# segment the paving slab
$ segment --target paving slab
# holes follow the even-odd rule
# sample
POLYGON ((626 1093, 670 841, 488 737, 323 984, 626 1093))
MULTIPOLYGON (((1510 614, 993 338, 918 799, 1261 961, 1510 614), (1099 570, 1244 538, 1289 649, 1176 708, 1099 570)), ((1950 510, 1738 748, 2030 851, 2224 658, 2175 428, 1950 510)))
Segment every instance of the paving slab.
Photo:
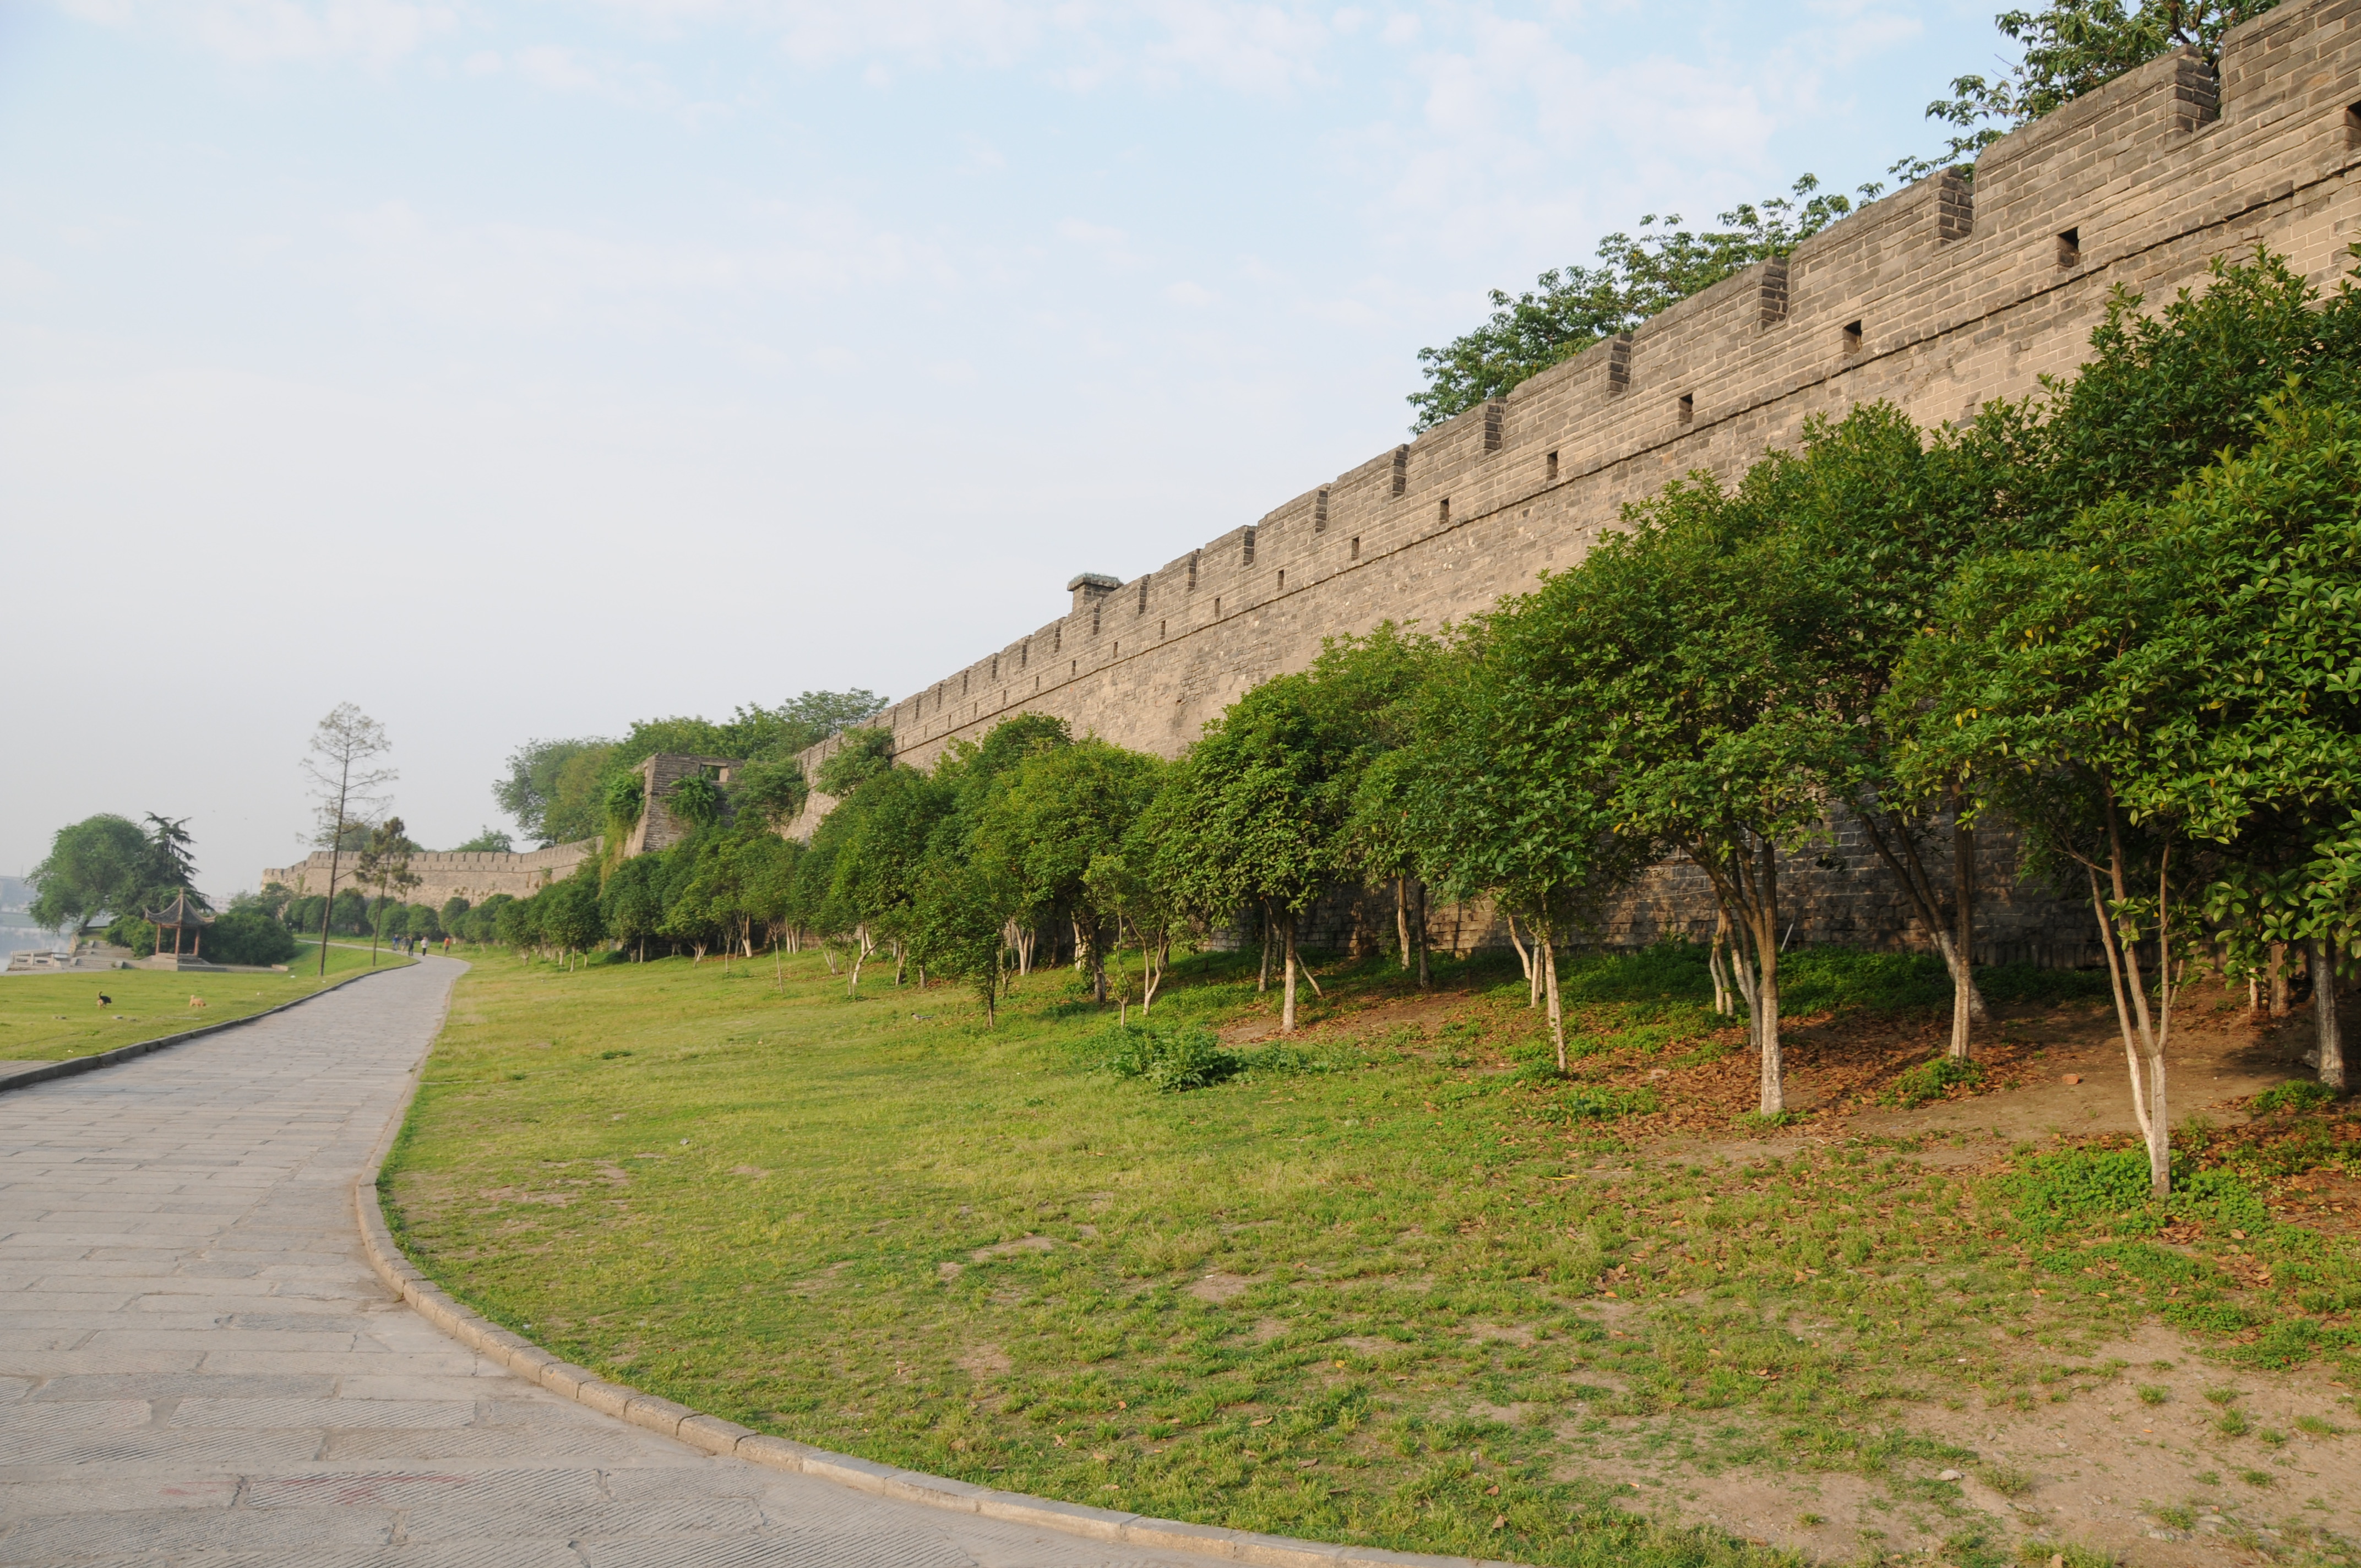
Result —
POLYGON ((430 1045, 462 964, 434 959, 280 1013, 105 1069, 0 1093, 0 1561, 9 1568, 617 1568, 742 1565, 746 1568, 1101 1568, 1202 1565, 1220 1560, 1106 1542, 860 1493, 821 1479, 714 1456, 555 1396, 442 1336, 378 1280, 359 1246, 350 1194, 430 1045))

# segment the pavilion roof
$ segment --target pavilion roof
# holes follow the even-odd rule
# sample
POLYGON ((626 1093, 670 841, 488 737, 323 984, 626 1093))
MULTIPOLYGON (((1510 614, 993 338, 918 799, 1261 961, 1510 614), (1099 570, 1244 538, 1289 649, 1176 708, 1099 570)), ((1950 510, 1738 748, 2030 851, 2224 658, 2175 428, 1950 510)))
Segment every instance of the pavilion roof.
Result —
POLYGON ((192 904, 184 889, 163 909, 149 913, 146 917, 151 924, 163 927, 182 927, 210 923, 213 917, 192 904))

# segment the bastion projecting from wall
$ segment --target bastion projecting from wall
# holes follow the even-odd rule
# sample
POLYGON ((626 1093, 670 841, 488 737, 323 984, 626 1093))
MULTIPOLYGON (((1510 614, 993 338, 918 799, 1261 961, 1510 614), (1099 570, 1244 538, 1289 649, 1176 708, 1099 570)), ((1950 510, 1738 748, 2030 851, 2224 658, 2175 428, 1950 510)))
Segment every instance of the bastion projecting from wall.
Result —
MULTIPOLYGON (((1806 419, 1883 398, 1926 424, 1967 419, 1987 400, 2022 398, 2081 365, 2111 292, 2120 286, 2158 304, 2180 286, 2202 286, 2209 259, 2269 247, 2323 287, 2345 270, 2361 211, 2361 0, 2294 0, 2229 34, 2217 72, 2187 50, 2152 61, 1988 148, 1972 171, 1934 175, 1616 337, 1128 581, 1088 573, 1072 580, 1071 610, 885 710, 899 760, 921 766, 1018 713, 1046 713, 1119 744, 1171 756, 1251 685, 1311 663, 1324 640, 1392 620, 1434 628, 1532 587, 1539 572, 1573 565, 1631 503, 1692 469, 1732 479, 1767 448, 1793 444, 1806 419)), ((1791 881, 1811 939, 1891 941, 1902 935, 1903 907, 1841 839, 1802 858, 1791 881)), ((1995 949, 2037 943, 2065 917, 2044 894, 1998 892, 2014 871, 1998 845, 1984 913, 1995 949)), ((1656 879, 1628 912, 1627 935, 1693 925, 1695 893, 1676 872, 1656 879)), ((818 794, 790 831, 807 837, 834 801, 818 794)), ((809 778, 835 741, 803 754, 809 778)))

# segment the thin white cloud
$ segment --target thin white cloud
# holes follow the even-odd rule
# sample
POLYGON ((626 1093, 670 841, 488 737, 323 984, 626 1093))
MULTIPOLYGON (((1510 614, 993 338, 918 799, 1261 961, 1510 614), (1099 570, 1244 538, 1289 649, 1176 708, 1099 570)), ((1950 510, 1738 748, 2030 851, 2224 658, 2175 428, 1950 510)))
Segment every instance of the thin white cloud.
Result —
POLYGON ((1128 271, 1143 265, 1143 258, 1134 248, 1128 235, 1120 229, 1094 224, 1077 218, 1060 220, 1055 228, 1059 238, 1095 255, 1111 269, 1128 271))
POLYGON ((456 223, 439 220, 397 200, 348 214, 336 225, 343 248, 328 259, 334 277, 363 295, 376 310, 494 331, 533 332, 589 327, 637 332, 677 326, 680 311, 719 295, 798 300, 879 287, 906 288, 918 282, 937 295, 957 291, 959 277, 939 248, 872 225, 857 214, 835 210, 765 208, 776 237, 741 244, 615 238, 572 230, 512 223, 456 223))
POLYGON ((124 32, 181 39, 244 64, 349 59, 385 62, 412 55, 429 40, 455 29, 459 21, 454 7, 401 0, 54 0, 67 13, 124 32))

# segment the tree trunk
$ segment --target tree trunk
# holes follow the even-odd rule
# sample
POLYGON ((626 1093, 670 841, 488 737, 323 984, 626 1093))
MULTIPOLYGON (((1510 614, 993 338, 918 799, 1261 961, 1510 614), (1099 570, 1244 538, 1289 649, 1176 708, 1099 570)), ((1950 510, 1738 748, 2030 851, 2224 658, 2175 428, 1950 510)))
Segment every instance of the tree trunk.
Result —
POLYGON ((869 952, 868 945, 864 939, 856 949, 856 957, 851 970, 848 989, 848 998, 857 996, 857 988, 862 966, 869 952))
POLYGON ((1962 1062, 1971 1056, 1971 1021, 1984 1014, 1984 1006, 1972 981, 1973 902, 1973 829, 1960 823, 1955 801, 1953 836, 1955 931, 1938 943, 1955 987, 1949 1056, 1962 1062))
POLYGON ((1411 959, 1408 912, 1407 876, 1398 876, 1396 880, 1397 902, 1398 951, 1402 969, 1406 971, 1411 968, 1411 959))
MULTIPOLYGON (((1960 799, 1956 780, 1946 792, 1952 820, 1953 897, 1947 913, 1906 823, 1886 812, 1874 796, 1856 797, 1849 803, 1875 854, 1900 883, 1943 961, 1956 992, 1965 991, 1966 1018, 1979 1023, 1987 1017, 1987 1007, 1975 985, 1972 973, 1974 884, 1973 829, 1960 823, 1960 799)), ((1957 1021, 1959 999, 1955 993, 1955 1021, 1951 1051, 1960 1058, 1967 1056, 1966 1033, 1957 1021)))
POLYGON ((1537 926, 1536 930, 1540 970, 1546 995, 1548 1023, 1559 1072, 1563 1075, 1568 1068, 1566 1044, 1554 957, 1554 935, 1548 926, 1537 926))
POLYGON ((2346 1081, 2341 1041, 2341 1022, 2338 1012, 2338 988, 2334 944, 2323 939, 2315 941, 2312 951, 2319 1081, 2341 1096, 2346 1091, 2346 1081))
POLYGON ((2276 1019, 2287 1016, 2289 1010, 2289 987, 2286 960, 2287 949, 2286 943, 2273 942, 2268 945, 2268 956, 2265 972, 2268 1001, 2268 1016, 2276 1019))
POLYGON ((1747 1004, 1749 1043, 1757 1054, 1760 1078, 1759 1113, 1768 1118, 1784 1114, 1783 1057, 1780 1034, 1777 970, 1779 939, 1775 845, 1749 834, 1724 850, 1693 850, 1690 858, 1709 875, 1732 934, 1731 966, 1740 993, 1747 1004))
POLYGON ((1429 962, 1427 889, 1422 879, 1415 886, 1413 915, 1413 938, 1417 951, 1417 984, 1421 991, 1431 990, 1432 981, 1429 962))
POLYGON ((1285 923, 1284 937, 1284 988, 1281 1033, 1291 1034, 1295 1029, 1297 960, 1295 945, 1294 918, 1291 913, 1285 923))
POLYGON ((1144 946, 1146 970, 1143 1014, 1148 1013, 1152 1007, 1153 999, 1169 959, 1170 938, 1168 934, 1160 933, 1152 946, 1144 946))
MULTIPOLYGON (((2165 1056, 2169 1036, 2171 985, 2167 877, 2160 870, 2158 935, 2160 961, 2158 1013, 2151 1016, 2137 951, 2139 934, 2127 916, 2111 918, 2094 868, 2086 866, 2092 897, 2109 965, 2111 987, 2125 1053, 2136 1116, 2149 1157, 2152 1195, 2162 1199, 2170 1191, 2169 1103, 2165 1056)), ((2120 910, 2128 897, 2124 852, 2112 792, 2106 795, 2110 873, 2115 908, 2120 910)))
POLYGON ((1765 839, 1759 847, 1761 893, 1758 901, 1756 1003, 1758 1047, 1760 1058, 1760 1113, 1767 1117, 1784 1115, 1784 1063, 1780 1028, 1777 971, 1779 943, 1775 848, 1765 839))
POLYGON ((1262 943, 1261 964, 1257 987, 1257 994, 1267 992, 1268 988, 1274 937, 1272 918, 1268 901, 1261 905, 1262 943))
POLYGON ((1729 970, 1729 952, 1730 924, 1727 913, 1718 908, 1716 924, 1709 946, 1708 970, 1714 992, 1713 1009, 1718 1015, 1730 1016, 1735 1009, 1729 970))
POLYGON ((1543 983, 1532 956, 1520 938, 1514 914, 1504 907, 1502 911, 1512 947, 1520 959, 1521 970, 1529 982, 1529 1008, 1538 1005, 1543 983))
POLYGON ((1086 933, 1089 967, 1092 977, 1093 1000, 1102 1005, 1108 998, 1108 988, 1104 949, 1104 938, 1097 927, 1093 927, 1086 933))
POLYGON ((897 939, 894 944, 895 965, 895 987, 899 988, 904 984, 907 960, 906 948, 905 944, 897 939))

